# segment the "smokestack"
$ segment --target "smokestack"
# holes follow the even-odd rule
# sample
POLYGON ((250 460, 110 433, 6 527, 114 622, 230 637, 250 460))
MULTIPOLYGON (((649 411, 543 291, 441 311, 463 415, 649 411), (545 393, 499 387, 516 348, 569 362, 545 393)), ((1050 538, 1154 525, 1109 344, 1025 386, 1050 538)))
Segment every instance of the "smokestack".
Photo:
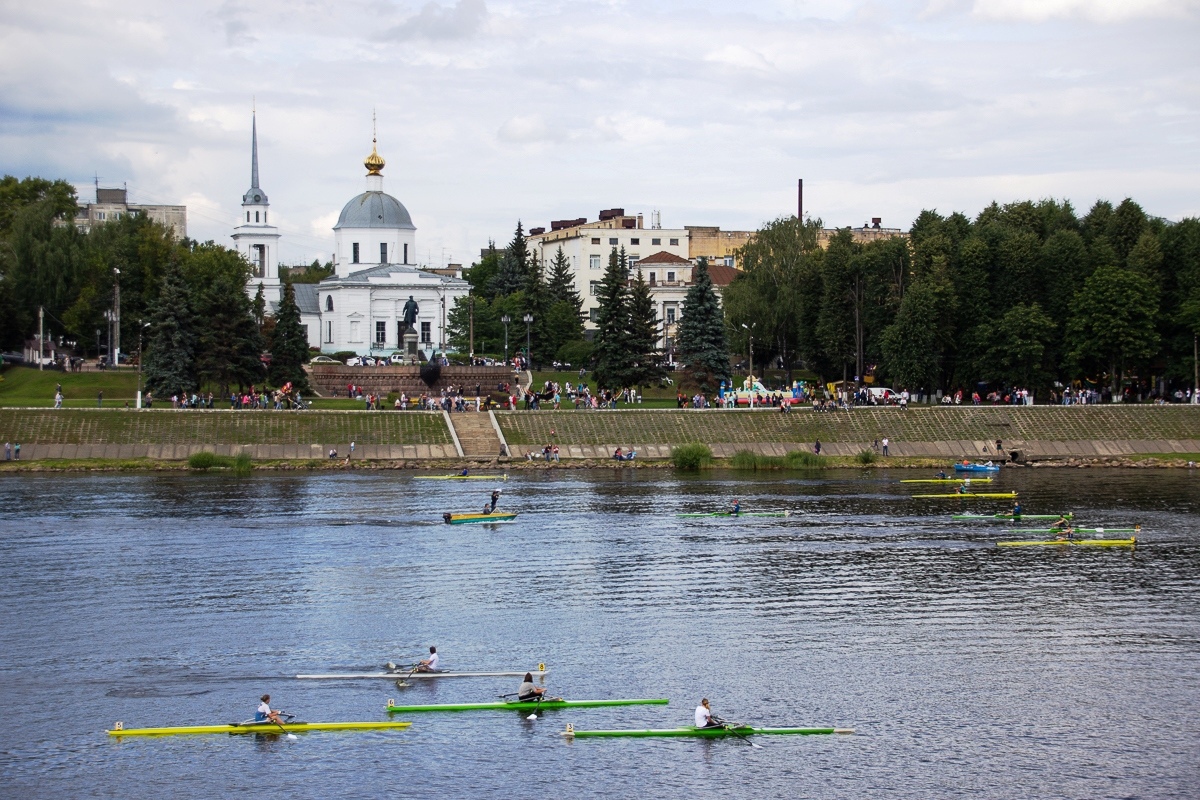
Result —
POLYGON ((798 179, 798 219, 803 223, 803 179, 798 179))

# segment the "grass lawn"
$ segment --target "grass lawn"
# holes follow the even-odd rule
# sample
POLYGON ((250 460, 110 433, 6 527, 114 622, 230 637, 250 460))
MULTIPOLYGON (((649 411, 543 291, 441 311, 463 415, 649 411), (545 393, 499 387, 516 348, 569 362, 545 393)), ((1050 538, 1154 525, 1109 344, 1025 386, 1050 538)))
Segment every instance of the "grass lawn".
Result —
POLYGON ((98 392, 103 391, 105 405, 123 406, 125 400, 135 401, 138 381, 136 369, 108 370, 69 373, 56 370, 39 370, 35 368, 14 366, 6 369, 0 374, 0 406, 38 406, 53 407, 57 384, 61 384, 64 397, 64 406, 96 408, 98 392))

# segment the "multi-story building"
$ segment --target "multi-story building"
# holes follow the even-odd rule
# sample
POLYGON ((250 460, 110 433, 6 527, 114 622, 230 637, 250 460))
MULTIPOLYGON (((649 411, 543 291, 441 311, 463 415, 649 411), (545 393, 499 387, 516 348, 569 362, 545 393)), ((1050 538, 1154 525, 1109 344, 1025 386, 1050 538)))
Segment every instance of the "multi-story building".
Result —
POLYGON ((79 205, 73 220, 75 227, 86 233, 94 226, 117 220, 126 215, 140 214, 169 228, 177 241, 187 237, 187 208, 182 205, 153 205, 128 203, 127 188, 100 188, 97 183, 95 190, 95 202, 79 205))

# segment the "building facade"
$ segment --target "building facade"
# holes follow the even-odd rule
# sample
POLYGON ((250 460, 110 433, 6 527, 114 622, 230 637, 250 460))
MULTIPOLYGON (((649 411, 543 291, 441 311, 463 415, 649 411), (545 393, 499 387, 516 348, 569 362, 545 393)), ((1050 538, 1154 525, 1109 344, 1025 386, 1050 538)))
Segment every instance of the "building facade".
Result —
MULTIPOLYGON (((335 228, 334 274, 316 284, 294 284, 295 296, 310 347, 326 353, 351 352, 361 356, 387 356, 404 353, 405 310, 411 300, 417 308, 412 327, 423 358, 445 351, 447 314, 458 298, 468 295, 469 284, 453 271, 428 269, 415 263, 416 228, 405 205, 383 190, 384 159, 379 155, 374 138, 371 153, 363 162, 367 170, 365 190, 344 205, 335 228)), ((242 213, 232 235, 237 247, 252 265, 253 272, 245 287, 252 298, 261 286, 272 311, 276 310, 284 288, 279 279, 277 249, 280 234, 269 223, 267 197, 259 184, 256 121, 253 125, 251 189, 243 196, 242 213)))
POLYGON ((100 188, 97 183, 95 189, 95 202, 79 205, 73 220, 75 227, 85 233, 89 232, 93 227, 117 220, 127 215, 142 215, 169 228, 176 241, 187 237, 187 208, 182 205, 153 205, 128 203, 127 188, 100 188))

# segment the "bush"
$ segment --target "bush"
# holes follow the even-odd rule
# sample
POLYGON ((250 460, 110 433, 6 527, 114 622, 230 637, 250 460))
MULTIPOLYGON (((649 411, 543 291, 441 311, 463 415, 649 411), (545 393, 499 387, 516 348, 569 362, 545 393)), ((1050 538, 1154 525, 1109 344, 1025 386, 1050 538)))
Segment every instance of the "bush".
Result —
POLYGON ((188 459, 188 464, 189 468, 199 470, 206 470, 214 467, 218 465, 219 459, 214 453, 207 451, 203 451, 191 455, 188 459))
POLYGON ((856 461, 860 464, 865 466, 874 463, 876 459, 876 456, 873 450, 869 449, 862 449, 855 457, 856 461))
POLYGON ((677 469, 693 471, 709 467, 712 461, 712 451, 708 446, 700 443, 693 443, 673 448, 671 455, 672 462, 677 469))
POLYGON ((731 468, 741 470, 756 470, 760 468, 759 457, 757 453, 749 450, 740 450, 733 455, 730 461, 731 468))
POLYGON ((235 475, 248 475, 252 470, 252 458, 248 453, 242 452, 237 455, 232 464, 232 470, 235 475))
POLYGON ((589 368, 593 349, 593 343, 581 340, 566 342, 556 352, 554 359, 562 363, 571 363, 572 369, 589 368))
POLYGON ((333 358, 343 363, 347 360, 358 355, 355 351, 339 351, 329 355, 333 358))
POLYGON ((794 450, 787 453, 786 459, 788 467, 793 469, 818 467, 822 465, 823 461, 822 457, 815 453, 803 450, 794 450))

